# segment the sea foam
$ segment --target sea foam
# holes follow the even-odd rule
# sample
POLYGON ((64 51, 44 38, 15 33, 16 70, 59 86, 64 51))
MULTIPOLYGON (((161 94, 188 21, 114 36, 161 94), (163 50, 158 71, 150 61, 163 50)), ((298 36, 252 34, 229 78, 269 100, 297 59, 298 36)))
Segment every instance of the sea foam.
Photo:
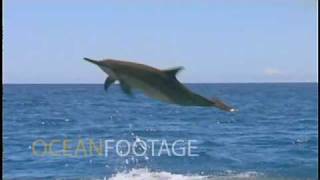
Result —
POLYGON ((235 174, 230 172, 226 175, 216 176, 212 176, 192 175, 188 175, 176 174, 164 171, 156 172, 150 171, 149 169, 143 168, 141 169, 132 169, 131 171, 125 172, 120 172, 112 176, 109 180, 129 180, 127 179, 134 180, 229 180, 233 179, 238 180, 245 180, 252 179, 250 180, 256 179, 259 175, 259 173, 252 171, 244 172, 235 174))

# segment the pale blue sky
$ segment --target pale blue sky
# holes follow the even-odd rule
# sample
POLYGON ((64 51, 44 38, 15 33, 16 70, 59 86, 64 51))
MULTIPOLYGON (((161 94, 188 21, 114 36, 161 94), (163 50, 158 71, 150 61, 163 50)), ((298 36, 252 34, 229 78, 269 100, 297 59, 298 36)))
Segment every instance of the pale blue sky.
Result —
POLYGON ((160 68, 168 68, 176 66, 184 66, 185 70, 179 74, 178 79, 184 82, 272 82, 317 81, 318 64, 317 5, 317 0, 267 0, 263 1, 245 0, 214 1, 184 0, 179 1, 175 0, 139 1, 134 2, 127 0, 114 1, 72 0, 65 1, 61 0, 4 0, 4 44, 3 49, 4 61, 3 72, 5 83, 103 83, 105 75, 100 69, 82 60, 83 56, 95 59, 111 58, 136 61, 160 68))

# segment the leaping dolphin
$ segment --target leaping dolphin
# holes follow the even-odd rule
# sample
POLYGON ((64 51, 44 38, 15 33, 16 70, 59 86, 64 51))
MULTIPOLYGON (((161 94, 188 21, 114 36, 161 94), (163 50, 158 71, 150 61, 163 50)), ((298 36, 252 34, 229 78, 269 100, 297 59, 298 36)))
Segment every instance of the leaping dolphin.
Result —
POLYGON ((100 61, 94 60, 87 58, 83 59, 99 66, 108 76, 104 83, 104 89, 107 90, 111 84, 112 84, 116 81, 120 81, 120 86, 124 93, 131 96, 132 94, 132 89, 138 89, 143 91, 147 96, 166 102, 180 105, 185 106, 211 106, 216 107, 225 111, 232 112, 236 110, 219 100, 215 98, 211 100, 194 93, 186 88, 185 86, 176 79, 176 75, 183 67, 178 67, 174 68, 165 70, 161 70, 145 65, 131 62, 108 59, 100 61))

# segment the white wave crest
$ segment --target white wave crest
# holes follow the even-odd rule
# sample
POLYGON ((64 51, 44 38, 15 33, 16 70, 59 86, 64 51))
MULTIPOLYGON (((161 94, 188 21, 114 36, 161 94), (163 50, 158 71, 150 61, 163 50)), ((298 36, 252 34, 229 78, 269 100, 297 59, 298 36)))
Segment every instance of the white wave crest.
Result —
POLYGON ((108 179, 111 180, 232 180, 248 180, 248 179, 252 180, 257 179, 258 173, 253 171, 250 171, 236 174, 230 173, 229 175, 217 176, 211 176, 191 175, 187 175, 175 174, 168 172, 163 171, 161 172, 153 172, 147 169, 132 169, 131 171, 127 172, 121 172, 116 174, 110 178, 108 179))

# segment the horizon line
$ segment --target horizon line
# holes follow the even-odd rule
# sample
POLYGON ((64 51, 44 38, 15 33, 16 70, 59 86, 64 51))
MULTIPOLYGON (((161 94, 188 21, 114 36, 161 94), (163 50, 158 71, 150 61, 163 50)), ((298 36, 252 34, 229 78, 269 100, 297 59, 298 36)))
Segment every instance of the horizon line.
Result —
MULTIPOLYGON (((285 82, 287 81, 281 82, 273 82, 268 81, 264 82, 182 82, 182 84, 290 84, 307 83, 313 83, 317 84, 319 82, 317 81, 295 81, 285 82)), ((103 83, 2 83, 2 85, 97 85, 102 84, 103 86, 103 83)), ((118 83, 115 84, 118 85, 118 83)))

